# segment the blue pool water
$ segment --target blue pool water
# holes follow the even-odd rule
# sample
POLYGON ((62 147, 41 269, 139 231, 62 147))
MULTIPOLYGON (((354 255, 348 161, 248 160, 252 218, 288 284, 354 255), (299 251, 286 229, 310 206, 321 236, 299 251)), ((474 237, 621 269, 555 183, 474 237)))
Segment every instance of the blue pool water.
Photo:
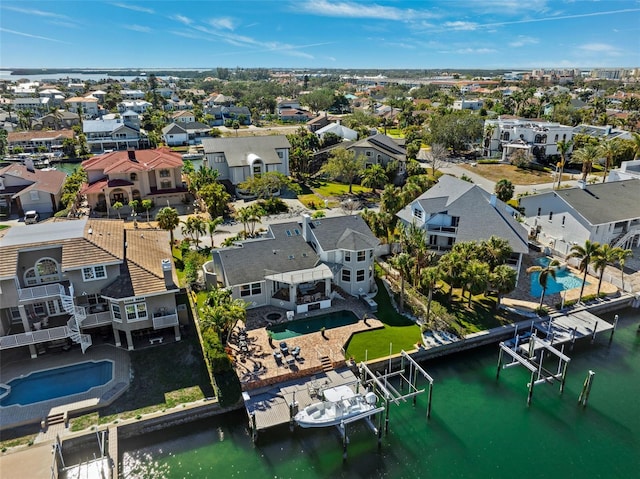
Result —
POLYGON ((310 333, 320 331, 323 327, 328 330, 334 328, 357 323, 359 319, 352 311, 339 311, 338 312, 330 313, 306 319, 296 320, 281 324, 269 326, 267 330, 272 333, 272 337, 276 340, 283 340, 310 333))
POLYGON ((93 361, 85 362, 69 366, 39 371, 12 380, 7 383, 11 388, 10 393, 0 401, 0 406, 21 405, 26 405, 79 393, 85 392, 94 387, 104 385, 113 379, 113 362, 104 360, 97 362, 93 361))
MULTIPOLYGON (((556 269, 556 276, 555 280, 549 275, 547 282, 546 294, 551 294, 558 293, 564 290, 572 289, 581 287, 583 279, 569 272, 566 268, 556 269)), ((542 289, 538 281, 540 272, 533 272, 530 277, 531 285, 530 290, 530 294, 535 297, 540 297, 542 293, 542 289)), ((537 264, 545 268, 550 263, 551 259, 547 257, 541 257, 536 260, 537 264)), ((588 285, 589 281, 584 284, 588 285)))

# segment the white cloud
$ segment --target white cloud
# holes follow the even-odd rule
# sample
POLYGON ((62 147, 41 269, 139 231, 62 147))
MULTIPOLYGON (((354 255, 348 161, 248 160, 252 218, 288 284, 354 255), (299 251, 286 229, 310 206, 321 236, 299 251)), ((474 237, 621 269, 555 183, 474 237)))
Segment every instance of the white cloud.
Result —
POLYGON ((116 7, 130 10, 139 12, 151 14, 155 14, 155 11, 152 9, 135 5, 120 3, 112 3, 112 5, 116 7))
POLYGON ((621 54, 620 50, 612 45, 603 43, 589 43, 577 47, 584 52, 591 53, 599 53, 616 56, 620 56, 621 54))
POLYGON ((33 16, 37 16, 51 18, 59 19, 70 20, 70 17, 52 12, 44 11, 36 9, 28 8, 13 7, 9 6, 4 6, 3 9, 4 9, 33 16))
POLYGON ((235 29, 234 20, 228 17, 219 17, 221 18, 216 18, 209 20, 209 24, 215 28, 229 30, 233 31, 235 29))
POLYGON ((29 38, 39 39, 47 41, 59 43, 70 44, 70 42, 68 42, 52 38, 36 35, 18 31, 8 29, 0 27, 0 31, 29 38))
POLYGON ((191 19, 185 16, 178 14, 177 14, 169 18, 173 20, 188 26, 192 24, 193 22, 191 19))
POLYGON ((445 22, 443 26, 448 29, 459 30, 475 30, 478 26, 475 22, 458 21, 454 21, 452 22, 445 22))
POLYGON ((326 0, 310 0, 301 4, 295 3, 292 8, 298 11, 323 16, 346 18, 369 18, 379 20, 412 21, 422 18, 433 18, 439 16, 431 12, 425 10, 403 9, 393 7, 374 4, 365 4, 347 1, 345 2, 334 2, 326 0))
POLYGON ((454 53, 463 54, 482 54, 495 53, 497 50, 490 48, 465 48, 463 49, 459 49, 454 51, 454 53))
POLYGON ((513 41, 509 43, 509 46, 514 47, 521 47, 527 45, 537 44, 539 43, 539 39, 532 37, 523 35, 519 35, 516 40, 513 41))
POLYGON ((135 24, 130 24, 132 25, 123 25, 123 28, 133 31, 144 33, 150 33, 152 28, 148 27, 135 24))

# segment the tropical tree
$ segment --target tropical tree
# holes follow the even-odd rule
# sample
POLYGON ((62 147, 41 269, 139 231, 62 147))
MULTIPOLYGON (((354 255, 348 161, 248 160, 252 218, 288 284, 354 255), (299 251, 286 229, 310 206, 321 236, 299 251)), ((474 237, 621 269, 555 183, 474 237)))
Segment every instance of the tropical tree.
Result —
POLYGON ((556 146, 561 158, 560 163, 557 188, 559 189, 561 184, 562 177, 566 161, 566 156, 574 143, 570 140, 562 140, 557 142, 556 146))
POLYGON ((603 142, 599 147, 599 154, 605 158, 605 165, 602 183, 606 182, 606 178, 610 167, 613 165, 613 161, 620 149, 619 143, 613 140, 603 142))
POLYGON ((488 264, 475 259, 467 263, 463 273, 463 295, 465 287, 467 289, 469 294, 468 299, 468 307, 471 307, 472 296, 486 291, 490 277, 490 269, 488 264))
POLYGON ((242 222, 244 230, 244 235, 252 237, 255 235, 255 230, 257 225, 265 214, 263 209, 257 202, 247 207, 238 209, 236 214, 238 221, 242 222))
POLYGON ((596 294, 599 295, 606 266, 612 265, 617 261, 624 250, 618 247, 613 247, 606 243, 601 245, 599 252, 593 260, 592 265, 594 266, 595 270, 599 272, 599 280, 596 294))
POLYGON ((349 194, 352 194, 352 184, 362 173, 364 169, 365 161, 364 155, 356 155, 354 151, 346 150, 343 148, 337 148, 332 152, 328 161, 321 169, 322 173, 333 179, 341 179, 348 183, 349 187, 349 194))
POLYGON ((490 275, 489 282, 492 289, 496 292, 497 296, 496 309, 500 306, 502 297, 515 289, 517 280, 517 273, 513 268, 505 264, 501 264, 494 268, 490 275))
POLYGON ((482 260, 489 264, 491 271, 495 270, 499 265, 503 265, 510 257, 513 251, 508 241, 508 240, 492 235, 489 239, 481 242, 478 252, 479 255, 482 260))
POLYGON ((175 228, 179 225, 180 221, 177 210, 171 207, 163 207, 158 213, 156 217, 157 222, 159 227, 164 230, 169 231, 170 235, 170 244, 173 245, 174 241, 174 237, 173 232, 175 228))
POLYGON ((600 253, 601 245, 597 242, 591 242, 590 240, 586 240, 584 246, 578 245, 573 245, 571 248, 569 258, 577 258, 579 261, 579 271, 584 273, 578 301, 581 302, 589 266, 600 253))
POLYGON ((187 220, 182 222, 184 226, 182 228, 182 234, 191 236, 196 244, 196 248, 199 249, 200 236, 206 233, 206 225, 204 220, 199 216, 191 216, 187 218, 187 220))
POLYGON ((633 258, 633 250, 629 249, 624 249, 620 248, 618 255, 617 262, 619 264, 621 272, 621 288, 624 292, 624 270, 625 264, 627 259, 633 258))
POLYGON ((526 271, 530 274, 535 272, 539 272, 538 281, 541 288, 541 295, 540 299, 539 308, 542 308, 545 295, 547 287, 549 277, 553 278, 555 281, 557 268, 560 264, 559 260, 554 259, 549 262, 548 266, 541 266, 537 265, 529 267, 526 271))
POLYGON ((387 182, 387 178, 386 171, 383 166, 378 164, 374 164, 364 170, 362 179, 361 184, 366 187, 370 187, 375 194, 376 189, 381 187, 387 182))
POLYGON ((460 254, 454 251, 450 251, 442 256, 438 264, 441 270, 442 278, 450 285, 449 294, 449 303, 452 300, 454 287, 459 287, 460 285, 462 275, 465 266, 465 262, 460 254))
POLYGON ((433 292, 436 287, 441 275, 438 267, 432 266, 422 270, 420 279, 422 287, 428 290, 427 310, 426 319, 428 324, 430 320, 430 314, 433 292))
POLYGON ((224 220, 222 216, 219 216, 219 217, 211 219, 208 220, 206 224, 207 231, 210 237, 211 242, 211 246, 213 249, 214 245, 214 241, 213 237, 216 232, 218 227, 222 224, 224 220))
POLYGON ((277 171, 271 171, 262 174, 249 177, 243 182, 239 184, 239 189, 248 191, 259 198, 272 198, 275 193, 285 189, 287 189, 296 193, 300 192, 300 188, 298 184, 294 183, 291 179, 282 173, 277 171))
POLYGON ((146 211, 147 219, 147 224, 150 221, 149 214, 150 209, 153 207, 153 201, 148 199, 144 199, 146 200, 142 200, 141 204, 142 208, 146 211))
POLYGON ((200 310, 199 318, 202 329, 212 329, 218 334, 220 341, 226 344, 235 326, 238 322, 246 320, 246 308, 247 304, 242 300, 233 298, 230 290, 218 288, 215 288, 208 292, 207 297, 204 302, 204 306, 200 310))
POLYGON ((118 215, 118 219, 121 219, 120 211, 124 206, 123 202, 117 201, 112 204, 112 208, 115 209, 118 215))
POLYGON ((399 307, 401 314, 404 310, 405 282, 405 278, 408 276, 412 265, 413 259, 408 253, 403 252, 394 257, 392 261, 393 266, 398 269, 400 275, 401 283, 400 302, 399 307))
POLYGON ((201 165, 197 170, 190 168, 188 170, 187 175, 190 192, 197 196, 200 189, 209 184, 215 183, 219 175, 218 170, 209 167, 205 165, 201 165))
POLYGON ((631 141, 633 142, 634 160, 640 159, 640 133, 634 132, 633 131, 631 141))
POLYGON ((498 199, 506 203, 508 201, 513 198, 513 195, 515 191, 515 187, 512 182, 505 178, 498 181, 495 185, 494 191, 498 199))
POLYGON ((590 144, 586 144, 581 148, 577 150, 573 153, 572 159, 582 164, 582 181, 586 182, 588 176, 592 169, 593 163, 597 161, 600 157, 600 153, 599 149, 596 145, 590 144))
POLYGON ((31 130, 33 122, 34 114, 29 108, 25 110, 20 110, 18 113, 18 120, 19 126, 23 129, 27 130, 31 130))
POLYGON ((207 207, 208 212, 211 217, 215 217, 222 216, 231 197, 227 192, 224 186, 217 182, 211 183, 202 186, 199 190, 198 195, 207 207))

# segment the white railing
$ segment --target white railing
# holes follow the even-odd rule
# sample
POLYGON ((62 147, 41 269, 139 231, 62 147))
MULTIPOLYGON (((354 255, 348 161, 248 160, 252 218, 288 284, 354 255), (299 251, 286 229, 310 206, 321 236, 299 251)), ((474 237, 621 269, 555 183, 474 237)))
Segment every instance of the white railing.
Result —
POLYGON ((173 314, 169 314, 162 316, 153 317, 153 329, 160 329, 173 326, 177 326, 179 324, 178 319, 178 315, 174 313, 173 314))
POLYGON ((72 331, 66 326, 62 326, 60 327, 50 328, 42 330, 0 337, 0 349, 6 349, 55 340, 68 338, 72 335, 72 331))
POLYGON ((106 325, 111 324, 112 320, 110 311, 106 311, 104 312, 87 314, 85 319, 82 322, 82 327, 90 327, 102 325, 106 325))
POLYGON ((640 229, 635 228, 630 230, 626 233, 618 237, 612 241, 612 247, 626 247, 626 243, 630 241, 634 236, 640 234, 640 229))
POLYGON ((57 284, 51 284, 32 287, 26 288, 18 288, 19 301, 25 301, 48 297, 55 296, 60 296, 65 294, 65 289, 61 284, 55 283, 57 284))

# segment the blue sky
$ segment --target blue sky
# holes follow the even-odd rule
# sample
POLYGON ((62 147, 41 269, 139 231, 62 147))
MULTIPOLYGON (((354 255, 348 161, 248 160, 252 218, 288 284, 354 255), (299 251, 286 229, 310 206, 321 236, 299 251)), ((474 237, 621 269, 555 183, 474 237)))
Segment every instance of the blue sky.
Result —
POLYGON ((288 0, 162 1, 126 0, 105 2, 94 0, 17 1, 3 0, 0 5, 0 67, 155 68, 271 67, 330 68, 503 68, 640 66, 640 0, 464 0, 418 1, 288 0))

